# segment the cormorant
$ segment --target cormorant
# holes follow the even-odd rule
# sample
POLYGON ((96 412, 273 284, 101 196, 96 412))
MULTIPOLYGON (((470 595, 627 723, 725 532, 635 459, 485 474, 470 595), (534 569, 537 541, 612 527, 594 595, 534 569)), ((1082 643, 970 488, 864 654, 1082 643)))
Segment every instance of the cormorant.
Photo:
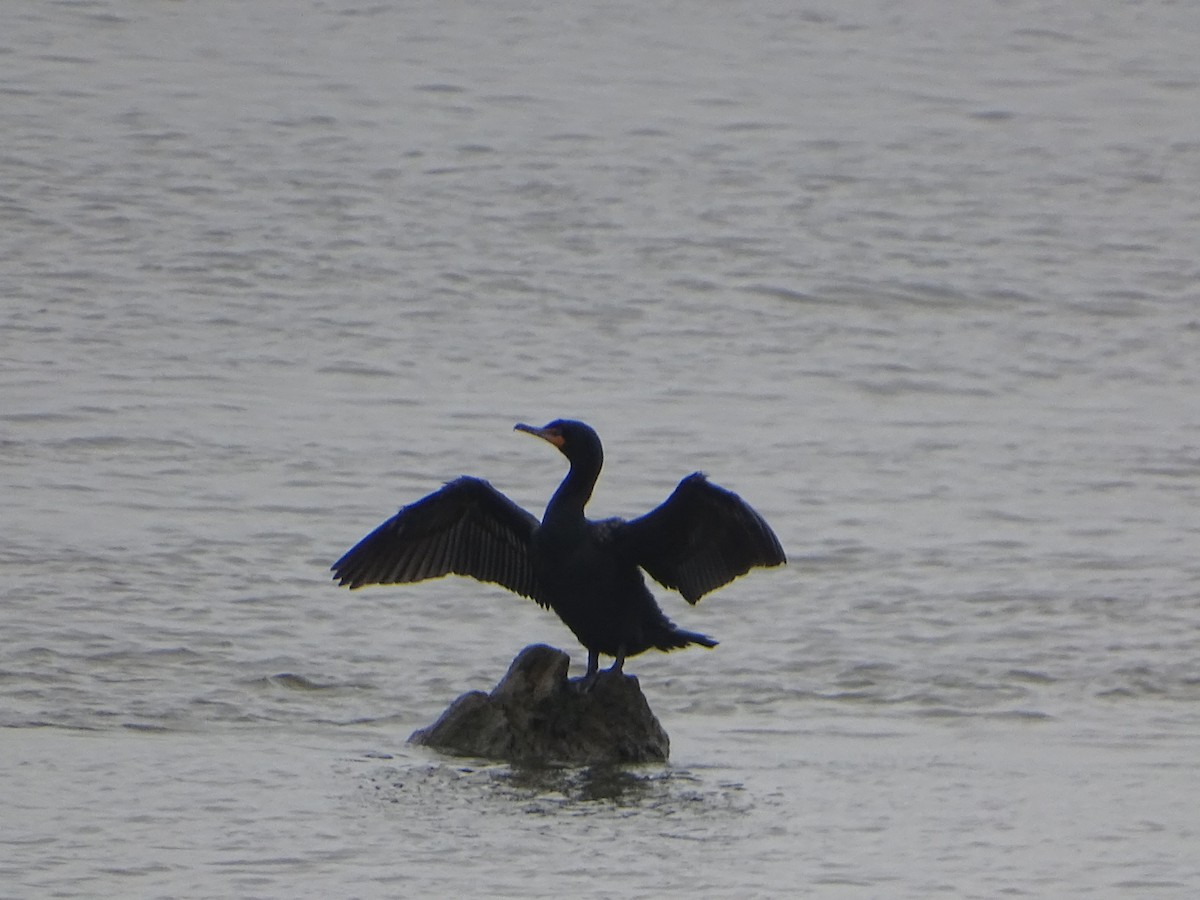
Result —
POLYGON ((571 468, 547 505, 542 523, 481 478, 463 476, 405 507, 360 541, 331 567, 339 584, 352 589, 371 584, 411 583, 452 573, 500 585, 555 611, 588 651, 587 684, 597 675, 600 653, 615 658, 612 671, 620 672, 626 658, 653 648, 666 651, 696 643, 710 648, 718 643, 705 635, 679 629, 661 611, 643 578, 642 569, 662 585, 677 590, 690 603, 757 566, 776 566, 786 562, 780 543, 764 519, 737 495, 711 483, 699 471, 684 478, 665 502, 647 514, 629 521, 616 518, 591 521, 583 513, 604 462, 601 441, 595 431, 583 422, 559 419, 540 428, 518 423, 514 429, 536 435, 557 447, 568 458, 571 468))

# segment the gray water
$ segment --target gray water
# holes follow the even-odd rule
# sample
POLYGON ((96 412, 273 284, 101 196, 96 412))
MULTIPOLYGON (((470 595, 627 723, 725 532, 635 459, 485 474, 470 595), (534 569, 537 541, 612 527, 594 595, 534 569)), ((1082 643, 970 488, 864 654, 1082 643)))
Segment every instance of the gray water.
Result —
POLYGON ((1200 7, 1192 3, 712 3, 120 3, 9 3, 0 14, 0 491, 0 894, 6 897, 1193 897, 1200 888, 1200 178, 1200 7), (696 468, 745 497, 776 527, 791 565, 750 575, 692 607, 660 591, 668 615, 722 645, 629 661, 672 740, 671 765, 624 771, 532 772, 442 758, 403 743, 461 691, 493 685, 521 646, 540 640, 583 654, 554 616, 497 589, 463 580, 345 593, 328 582, 328 563, 396 508, 462 473, 480 475, 538 514, 565 469, 558 454, 510 428, 564 415, 592 422, 609 458, 592 514, 638 515, 696 468))

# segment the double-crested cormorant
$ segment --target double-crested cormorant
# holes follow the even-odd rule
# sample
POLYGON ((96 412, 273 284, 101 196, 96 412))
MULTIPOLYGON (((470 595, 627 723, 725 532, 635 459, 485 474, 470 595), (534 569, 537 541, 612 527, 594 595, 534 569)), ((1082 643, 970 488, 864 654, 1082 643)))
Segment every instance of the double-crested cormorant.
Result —
POLYGON ((662 612, 644 581, 642 569, 664 586, 678 590, 690 604, 756 566, 774 566, 786 562, 780 543, 766 522, 737 495, 715 485, 698 472, 684 478, 665 502, 639 519, 588 520, 583 513, 603 464, 601 439, 591 427, 576 420, 555 420, 541 428, 520 424, 514 428, 540 437, 557 447, 570 461, 570 470, 548 504, 541 522, 482 479, 464 476, 406 507, 366 536, 331 567, 337 582, 352 589, 371 584, 411 583, 452 573, 495 583, 555 611, 588 651, 587 680, 597 675, 600 654, 616 658, 611 670, 621 671, 625 658, 655 648, 665 651, 694 644, 712 647, 717 643, 705 635, 677 628, 662 612))

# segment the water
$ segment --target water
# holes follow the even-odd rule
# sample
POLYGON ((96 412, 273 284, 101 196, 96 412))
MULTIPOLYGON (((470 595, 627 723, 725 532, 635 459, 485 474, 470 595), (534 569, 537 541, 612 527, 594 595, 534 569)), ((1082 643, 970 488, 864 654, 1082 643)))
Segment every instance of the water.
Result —
POLYGON ((956 4, 466 4, 435 10, 408 4, 122 4, 97 1, 7 8, 0 43, 3 515, 0 675, 0 880, 8 897, 775 896, 1194 896, 1200 717, 1200 297, 1195 237, 1200 220, 1197 8, 1162 2, 1062 9, 1021 0, 962 11, 956 4), (346 594, 327 581, 327 564, 397 506, 462 473, 481 475, 537 513, 564 470, 555 452, 509 429, 566 414, 590 420, 605 438, 609 461, 591 509, 596 516, 644 512, 694 468, 746 496, 778 530, 792 565, 741 580, 693 608, 662 593, 667 614, 722 646, 630 661, 673 743, 671 766, 618 772, 525 772, 448 760, 403 744, 461 691, 492 685, 521 646, 543 640, 583 655, 553 616, 492 588, 459 580, 346 594))

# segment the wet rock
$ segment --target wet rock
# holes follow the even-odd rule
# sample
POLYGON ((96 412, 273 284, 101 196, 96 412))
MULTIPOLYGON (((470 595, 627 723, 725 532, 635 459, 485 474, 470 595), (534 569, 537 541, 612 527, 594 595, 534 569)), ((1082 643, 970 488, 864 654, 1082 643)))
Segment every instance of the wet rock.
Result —
POLYGON ((533 645, 524 649, 514 660, 505 676, 490 694, 474 691, 463 695, 453 702, 433 725, 415 732, 409 741, 453 754, 514 762, 583 765, 666 761, 669 751, 669 738, 651 711, 635 676, 602 672, 586 692, 580 682, 567 679, 569 655, 547 645, 533 645))

